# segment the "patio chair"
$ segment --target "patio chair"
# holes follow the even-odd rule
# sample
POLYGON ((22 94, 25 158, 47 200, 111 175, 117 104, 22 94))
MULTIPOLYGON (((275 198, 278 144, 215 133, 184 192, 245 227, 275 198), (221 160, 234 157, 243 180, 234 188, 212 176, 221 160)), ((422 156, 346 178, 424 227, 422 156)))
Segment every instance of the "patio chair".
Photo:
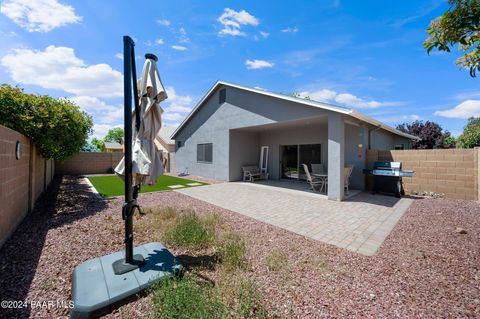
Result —
POLYGON ((252 165, 248 165, 250 166, 244 166, 242 167, 243 175, 243 181, 248 181, 253 182, 257 179, 266 179, 268 180, 269 173, 267 172, 262 172, 258 166, 252 165))
POLYGON ((312 177, 309 170, 307 165, 306 164, 302 164, 302 165, 307 177, 307 181, 311 187, 313 191, 315 191, 315 187, 319 185, 322 190, 325 182, 323 179, 317 179, 312 177))
POLYGON ((323 164, 311 164, 312 172, 314 174, 321 174, 325 172, 325 169, 323 164))
POLYGON ((348 165, 344 167, 344 187, 346 190, 346 194, 350 193, 349 192, 349 180, 353 171, 354 165, 348 165))

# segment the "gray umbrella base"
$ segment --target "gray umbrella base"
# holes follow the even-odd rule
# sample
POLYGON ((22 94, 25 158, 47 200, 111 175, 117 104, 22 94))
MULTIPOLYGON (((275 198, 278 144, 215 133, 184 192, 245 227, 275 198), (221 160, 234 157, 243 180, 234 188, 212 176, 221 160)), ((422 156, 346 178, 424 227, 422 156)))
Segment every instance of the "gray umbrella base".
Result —
POLYGON ((79 318, 91 318, 110 313, 112 311, 122 305, 137 298, 137 295, 141 293, 158 280, 178 274, 180 274, 183 268, 169 251, 160 243, 154 242, 134 247, 134 254, 141 254, 147 263, 141 267, 120 275, 115 275, 112 265, 114 262, 125 257, 125 253, 123 250, 104 256, 88 260, 75 267, 72 278, 72 300, 74 305, 69 316, 74 319, 79 318))

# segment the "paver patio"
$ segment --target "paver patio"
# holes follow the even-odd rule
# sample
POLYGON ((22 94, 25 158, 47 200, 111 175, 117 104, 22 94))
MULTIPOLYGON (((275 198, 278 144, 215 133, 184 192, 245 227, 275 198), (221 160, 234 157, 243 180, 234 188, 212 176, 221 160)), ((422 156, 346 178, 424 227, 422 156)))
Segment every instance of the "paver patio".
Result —
POLYGON ((409 198, 403 198, 399 199, 392 196, 372 195, 364 192, 354 196, 343 202, 330 201, 321 196, 300 190, 279 188, 263 184, 234 182, 210 185, 197 188, 180 189, 175 191, 192 197, 290 231, 317 240, 369 256, 375 253, 413 201, 409 198))

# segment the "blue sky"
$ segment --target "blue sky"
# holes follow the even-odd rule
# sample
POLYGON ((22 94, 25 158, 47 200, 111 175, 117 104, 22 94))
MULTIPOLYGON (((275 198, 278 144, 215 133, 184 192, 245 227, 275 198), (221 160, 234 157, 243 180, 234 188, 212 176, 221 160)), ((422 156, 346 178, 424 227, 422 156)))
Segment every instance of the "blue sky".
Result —
POLYGON ((138 2, 130 1, 4 0, 0 6, 0 82, 24 87, 27 91, 72 99, 94 117, 95 136, 103 137, 110 128, 122 125, 122 35, 129 35, 136 41, 137 69, 141 70, 145 53, 151 52, 159 56, 158 67, 170 98, 163 104, 165 125, 178 125, 196 103, 218 79, 284 93, 297 92, 317 100, 354 108, 391 125, 418 119, 436 121, 455 135, 460 134, 469 116, 480 116, 480 97, 479 80, 470 78, 468 71, 459 69, 454 62, 460 54, 456 51, 450 54, 436 53, 428 56, 422 46, 430 20, 442 14, 448 7, 447 1, 399 1, 395 2, 340 0, 283 2, 279 1, 147 1, 138 2))

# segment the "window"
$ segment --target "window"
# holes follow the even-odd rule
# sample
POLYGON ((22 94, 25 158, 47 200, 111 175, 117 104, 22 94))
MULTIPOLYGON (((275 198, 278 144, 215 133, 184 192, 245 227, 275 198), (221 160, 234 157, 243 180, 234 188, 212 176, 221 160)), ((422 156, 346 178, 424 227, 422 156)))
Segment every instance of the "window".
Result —
POLYGON ((183 146, 183 142, 181 141, 177 141, 177 149, 182 147, 183 146))
POLYGON ((213 151, 213 144, 211 143, 207 143, 203 144, 197 144, 197 162, 208 163, 212 163, 213 151))
POLYGON ((224 88, 219 91, 219 104, 225 103, 226 101, 226 89, 224 88))
POLYGON ((405 145, 403 144, 396 144, 394 147, 395 150, 403 150, 405 149, 405 145))

